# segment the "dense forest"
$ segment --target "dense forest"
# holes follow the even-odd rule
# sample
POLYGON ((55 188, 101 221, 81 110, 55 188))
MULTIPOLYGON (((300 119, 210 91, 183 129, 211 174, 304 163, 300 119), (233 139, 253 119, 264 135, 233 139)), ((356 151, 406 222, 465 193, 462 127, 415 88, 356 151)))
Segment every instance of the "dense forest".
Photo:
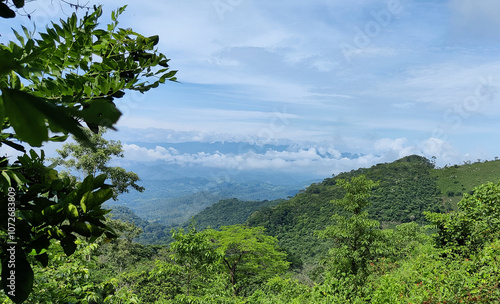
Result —
POLYGON ((34 265, 35 285, 28 303, 333 303, 491 303, 500 300, 500 221, 500 183, 488 183, 485 179, 500 179, 494 173, 499 162, 494 161, 435 169, 429 160, 414 155, 394 162, 343 173, 311 186, 288 200, 246 202, 235 199, 222 200, 197 214, 192 221, 168 232, 166 227, 143 220, 125 207, 115 206, 108 221, 120 236, 110 242, 101 239, 91 242, 83 237, 78 239, 76 252, 68 258, 55 243, 48 248, 49 262, 48 266, 34 265), (454 207, 447 203, 451 190, 441 187, 453 187, 457 183, 440 180, 451 177, 467 187, 479 182, 484 184, 463 191, 462 199, 454 207), (157 226, 156 241, 164 237, 170 241, 146 245, 138 242, 146 228, 151 235, 157 226), (481 180, 471 179, 465 173, 471 170, 478 173, 481 180))

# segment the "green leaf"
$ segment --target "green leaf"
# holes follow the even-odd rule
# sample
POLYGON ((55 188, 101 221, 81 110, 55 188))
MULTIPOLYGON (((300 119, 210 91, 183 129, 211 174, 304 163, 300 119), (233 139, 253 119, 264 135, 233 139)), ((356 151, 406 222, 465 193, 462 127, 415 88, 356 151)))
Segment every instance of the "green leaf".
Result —
POLYGON ((100 99, 98 100, 94 100, 90 105, 79 112, 79 116, 85 120, 85 122, 101 126, 110 127, 117 122, 121 115, 121 113, 116 107, 112 101, 100 99))
POLYGON ((37 255, 35 257, 37 260, 38 261, 42 264, 43 267, 47 267, 48 265, 48 255, 45 251, 44 253, 37 255))
POLYGON ((0 60, 0 75, 5 75, 9 73, 11 71, 19 67, 19 64, 14 57, 11 51, 5 47, 1 45, 0 46, 0 58, 2 58, 2 60, 0 60))
POLYGON ((100 205, 106 201, 113 197, 113 190, 111 189, 106 189, 104 190, 100 190, 96 191, 93 195, 95 201, 95 205, 100 205))
POLYGON ((14 34, 21 44, 22 45, 24 45, 25 41, 24 43, 24 37, 23 37, 15 30, 13 30, 14 34))
POLYGON ((159 36, 157 35, 152 36, 148 37, 148 39, 149 41, 147 42, 153 42, 153 46, 156 46, 157 45, 159 41, 159 36))
POLYGON ((76 223, 71 223, 70 227, 77 233, 81 235, 86 237, 97 236, 101 235, 104 231, 102 229, 92 224, 88 223, 78 222, 74 222, 76 223))
POLYGON ((11 178, 11 180, 14 180, 17 184, 17 186, 19 186, 23 185, 26 181, 24 177, 21 173, 14 171, 10 170, 12 171, 7 171, 7 172, 11 178))
POLYGON ((42 210, 42 215, 47 216, 45 217, 51 216, 61 211, 62 210, 62 206, 58 204, 54 204, 52 205, 51 205, 42 210))
POLYGON ((25 254, 20 246, 10 245, 6 245, 7 249, 2 258, 2 288, 6 295, 16 304, 25 302, 32 290, 34 278, 34 274, 25 254))
POLYGON ((66 135, 62 135, 64 136, 54 136, 49 138, 49 141, 56 142, 62 142, 67 141, 65 140, 69 137, 66 135))
POLYGON ((74 219, 79 217, 79 214, 76 206, 70 203, 69 203, 66 208, 66 210, 65 210, 67 215, 70 219, 74 219))
POLYGON ((87 211, 87 205, 90 201, 90 196, 91 198, 92 194, 91 192, 86 192, 82 197, 80 201, 80 205, 84 213, 88 212, 87 211))
POLYGON ((100 29, 93 31, 93 34, 98 37, 107 35, 108 33, 107 31, 100 29))
POLYGON ((94 186, 93 184, 94 189, 96 189, 104 185, 105 181, 107 178, 107 174, 103 173, 94 178, 94 186))
POLYGON ((73 254, 77 248, 77 246, 75 242, 77 238, 76 237, 75 235, 71 234, 69 234, 69 235, 61 240, 61 245, 66 255, 69 256, 73 254))
POLYGON ((6 115, 17 134, 19 139, 27 142, 33 146, 41 146, 42 142, 48 140, 48 129, 45 122, 45 117, 53 124, 59 128, 74 135, 79 139, 85 142, 88 138, 80 127, 79 123, 69 115, 69 109, 54 105, 42 98, 34 96, 26 92, 4 88, 2 90, 6 115))
POLYGON ((93 190, 94 178, 92 175, 88 175, 80 185, 79 192, 80 195, 83 195, 93 190))
POLYGON ((26 153, 25 148, 23 146, 16 143, 10 142, 12 141, 3 140, 1 141, 0 142, 1 144, 5 144, 16 150, 26 153))
POLYGON ((28 142, 32 146, 38 147, 42 145, 42 142, 48 140, 48 131, 43 115, 33 107, 33 103, 38 102, 38 98, 26 93, 20 91, 4 88, 2 90, 5 113, 9 118, 10 123, 16 132, 17 136, 20 140, 28 142))
POLYGON ((2 171, 1 175, 4 177, 7 182, 8 185, 11 186, 11 181, 10 177, 8 173, 8 171, 2 171))

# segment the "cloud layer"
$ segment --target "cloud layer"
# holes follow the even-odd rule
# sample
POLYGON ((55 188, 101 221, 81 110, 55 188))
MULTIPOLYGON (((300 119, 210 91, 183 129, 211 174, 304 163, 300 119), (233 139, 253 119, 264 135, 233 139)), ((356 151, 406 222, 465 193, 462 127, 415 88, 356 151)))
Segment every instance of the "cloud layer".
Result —
POLYGON ((124 144, 125 161, 140 162, 154 162, 167 165, 178 165, 187 167, 198 166, 221 169, 234 170, 267 170, 289 172, 300 172, 319 177, 323 177, 361 167, 368 167, 381 162, 389 162, 408 155, 417 154, 430 158, 434 156, 441 161, 455 162, 460 160, 460 157, 450 144, 435 138, 430 138, 426 141, 410 144, 406 138, 389 139, 385 138, 374 142, 373 154, 357 155, 349 155, 343 154, 332 145, 321 146, 317 145, 292 145, 284 150, 268 149, 264 151, 249 150, 244 152, 226 153, 217 151, 210 153, 203 152, 189 153, 183 153, 173 147, 161 146, 149 148, 136 144, 124 144))

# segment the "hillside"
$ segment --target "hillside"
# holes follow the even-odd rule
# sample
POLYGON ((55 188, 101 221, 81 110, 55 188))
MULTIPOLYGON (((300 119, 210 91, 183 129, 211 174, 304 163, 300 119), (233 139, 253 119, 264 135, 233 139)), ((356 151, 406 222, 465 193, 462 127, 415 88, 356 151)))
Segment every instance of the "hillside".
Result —
MULTIPOLYGON (((264 207, 272 207, 277 205, 285 200, 274 200, 270 201, 266 200, 262 201, 241 201, 235 198, 222 200, 196 214, 193 218, 197 228, 202 229, 209 227, 214 229, 218 229, 222 226, 230 225, 243 224, 252 213, 264 207)), ((187 222, 186 224, 183 226, 187 226, 187 222)))
POLYGON ((469 192, 476 186, 489 182, 498 182, 500 179, 500 160, 496 160, 494 161, 490 161, 471 163, 467 163, 460 165, 446 166, 443 168, 433 170, 432 174, 436 177, 438 187, 440 190, 444 201, 450 203, 455 210, 456 208, 456 203, 461 199, 463 194, 469 192))
POLYGON ((383 227, 390 227, 400 223, 415 221, 420 224, 425 224, 424 211, 443 212, 451 211, 450 201, 443 198, 443 193, 450 191, 450 183, 445 177, 453 176, 459 183, 452 182, 453 185, 459 184, 463 192, 471 191, 473 187, 489 181, 500 179, 500 170, 496 169, 500 162, 492 162, 439 169, 435 169, 432 163, 427 159, 416 155, 403 158, 392 163, 378 164, 369 168, 363 168, 339 174, 320 183, 313 184, 290 200, 285 201, 274 207, 261 209, 250 216, 247 223, 252 226, 265 226, 269 234, 278 237, 281 246, 290 252, 307 260, 319 258, 327 249, 329 245, 319 239, 314 235, 314 231, 323 229, 330 224, 331 215, 338 212, 330 200, 343 197, 343 193, 336 185, 336 181, 341 178, 349 178, 363 174, 370 179, 379 182, 379 186, 372 191, 371 206, 367 209, 372 218, 380 221, 383 227))
POLYGON ((203 178, 182 178, 173 180, 145 180, 140 183, 147 189, 143 193, 131 192, 120 195, 116 204, 128 207, 138 216, 151 222, 156 222, 167 226, 180 225, 186 222, 194 215, 222 199, 236 198, 240 200, 253 201, 282 199, 293 196, 301 189, 311 183, 298 183, 285 186, 260 181, 234 182, 212 182, 203 178))
MULTIPOLYGON (((113 207, 113 214, 119 214, 118 218, 132 221, 144 230, 138 241, 145 244, 166 243, 170 242, 170 228, 175 227, 186 227, 193 216, 198 228, 205 228, 209 226, 213 228, 246 222, 253 226, 264 226, 271 235, 278 237, 281 246, 294 255, 304 255, 305 260, 321 256, 329 245, 314 236, 314 231, 322 229, 330 223, 330 216, 337 211, 331 203, 332 199, 340 198, 344 195, 336 185, 338 178, 349 178, 362 174, 381 184, 372 191, 372 205, 367 209, 372 218, 379 220, 384 227, 391 227, 399 223, 408 222, 413 220, 420 224, 425 224, 425 219, 422 215, 422 211, 431 211, 448 212, 455 206, 462 194, 471 191, 474 187, 487 182, 500 180, 500 161, 490 161, 482 163, 467 164, 435 169, 429 160, 418 156, 409 156, 391 163, 378 164, 369 168, 362 168, 343 173, 311 185, 292 198, 267 201, 234 199, 222 199, 216 195, 205 195, 214 201, 208 203, 198 194, 181 198, 173 198, 162 201, 169 203, 159 204, 160 200, 154 204, 143 207, 148 211, 145 215, 137 216, 130 209, 113 207), (172 217, 164 217, 167 211, 172 217)), ((134 208, 141 210, 140 204, 134 208)), ((220 187, 225 190, 231 187, 220 187)))

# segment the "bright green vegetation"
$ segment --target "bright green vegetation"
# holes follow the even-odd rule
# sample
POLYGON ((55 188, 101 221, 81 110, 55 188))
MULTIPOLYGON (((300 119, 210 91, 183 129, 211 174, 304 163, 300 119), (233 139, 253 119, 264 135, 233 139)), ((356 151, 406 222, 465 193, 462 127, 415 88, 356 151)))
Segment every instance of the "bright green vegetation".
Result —
MULTIPOLYGON (((168 59, 154 48, 159 36, 146 37, 127 29, 119 29, 117 19, 124 7, 112 13, 112 24, 98 29, 101 7, 95 7, 80 19, 75 15, 45 28, 45 33, 14 33, 18 41, 0 45, 0 142, 23 153, 13 162, 7 157, 0 158, 0 241, 2 303, 374 303, 499 303, 500 297, 500 188, 494 162, 435 170, 430 160, 417 156, 409 156, 395 162, 347 172, 312 185, 291 199, 277 202, 253 202, 246 205, 235 200, 221 202, 214 210, 228 209, 238 223, 250 214, 245 224, 223 225, 221 218, 204 217, 204 224, 220 228, 199 230, 194 225, 166 232, 166 227, 140 219, 126 209, 116 211, 129 222, 112 219, 102 204, 130 187, 141 190, 135 183, 137 176, 124 170, 105 166, 109 159, 100 153, 110 147, 119 156, 119 146, 111 143, 101 145, 98 136, 102 127, 112 128, 121 115, 113 102, 130 90, 145 92, 168 80, 175 80, 175 72, 168 69, 168 59), (38 147, 49 141, 65 141, 71 133, 80 144, 62 149, 60 163, 85 173, 80 179, 55 171, 54 165, 46 166, 44 152, 25 151, 27 146, 38 147), (169 245, 145 245, 134 242, 142 233, 141 224, 153 239, 173 238, 169 245), (458 191, 465 193, 453 212, 443 196, 457 196, 458 191)), ((0 18, 15 18, 15 10, 24 7, 24 0, 0 1, 0 18)))
MULTIPOLYGON (((212 228, 217 230, 222 226, 243 224, 252 213, 257 210, 264 207, 271 207, 278 204, 284 200, 266 201, 241 201, 237 199, 225 199, 205 208, 204 210, 196 214, 190 219, 184 215, 186 221, 181 225, 172 225, 168 226, 156 221, 145 221, 134 213, 130 208, 118 205, 110 206, 112 210, 110 214, 112 218, 132 223, 144 231, 134 240, 142 244, 160 245, 161 244, 165 245, 170 243, 174 240, 170 233, 171 229, 181 227, 185 229, 189 226, 191 222, 195 222, 198 229, 212 228)), ((203 203, 203 200, 198 201, 203 203)))
POLYGON ((433 174, 437 179, 437 184, 443 198, 443 201, 450 203, 456 211, 458 201, 461 199, 462 195, 471 191, 476 186, 489 182, 497 182, 500 178, 499 174, 500 170, 500 160, 496 160, 494 161, 488 161, 472 163, 468 162, 462 165, 445 166, 444 168, 433 170, 433 174))
POLYGON ((314 235, 314 231, 325 229, 332 214, 338 213, 343 216, 342 207, 329 203, 334 199, 341 199, 344 195, 344 190, 336 183, 342 179, 355 177, 362 174, 379 184, 373 190, 367 210, 371 218, 380 221, 383 227, 414 221, 420 224, 427 223, 422 212, 427 211, 441 212, 450 209, 447 205, 443 206, 436 183, 436 179, 432 175, 433 166, 426 158, 415 156, 410 156, 388 164, 379 164, 370 168, 354 170, 325 180, 320 183, 312 185, 292 198, 272 208, 264 208, 252 214, 246 222, 251 226, 264 226, 269 234, 278 237, 280 246, 295 256, 299 257, 304 261, 319 260, 328 250, 331 244, 321 241, 314 235))
POLYGON ((345 193, 341 198, 328 202, 340 209, 340 213, 330 214, 325 228, 312 233, 319 236, 318 240, 328 244, 327 259, 308 277, 302 269, 292 270, 288 254, 279 247, 277 238, 268 235, 263 227, 251 227, 244 225, 223 226, 218 230, 209 229, 198 230, 193 226, 171 231, 174 241, 168 246, 141 245, 133 241, 141 231, 134 224, 109 219, 108 223, 120 236, 108 243, 102 237, 92 244, 82 238, 77 239, 75 252, 69 258, 54 241, 48 248, 49 265, 34 264, 34 289, 27 301, 33 303, 270 303, 462 303, 497 303, 500 299, 500 183, 488 183, 475 188, 472 194, 466 194, 458 205, 458 211, 443 213, 426 212, 425 216, 430 226, 424 228, 415 222, 399 224, 390 229, 380 229, 380 222, 369 218, 368 207, 378 184, 361 175, 348 179, 337 179, 337 185, 345 193))

